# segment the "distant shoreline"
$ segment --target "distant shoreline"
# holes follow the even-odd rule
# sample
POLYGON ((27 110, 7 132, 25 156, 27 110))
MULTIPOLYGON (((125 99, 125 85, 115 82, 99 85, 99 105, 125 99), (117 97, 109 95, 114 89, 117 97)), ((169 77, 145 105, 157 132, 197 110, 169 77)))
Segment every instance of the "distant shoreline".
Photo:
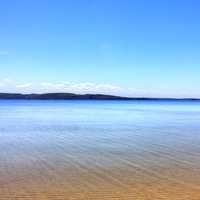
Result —
POLYGON ((101 94, 84 94, 64 93, 51 93, 35 94, 31 94, 11 93, 0 93, 0 100, 191 100, 196 101, 200 100, 200 99, 196 98, 166 98, 146 97, 127 97, 111 95, 101 94))

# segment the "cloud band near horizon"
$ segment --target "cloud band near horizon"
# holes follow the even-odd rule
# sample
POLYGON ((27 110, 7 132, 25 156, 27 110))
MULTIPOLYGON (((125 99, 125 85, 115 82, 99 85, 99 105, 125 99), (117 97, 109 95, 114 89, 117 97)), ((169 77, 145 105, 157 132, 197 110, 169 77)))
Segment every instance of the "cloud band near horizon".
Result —
POLYGON ((190 91, 185 90, 184 92, 176 91, 173 93, 168 89, 170 88, 158 88, 157 91, 150 88, 146 90, 142 89, 136 89, 132 87, 127 88, 127 87, 118 86, 110 84, 104 83, 99 83, 85 82, 77 83, 64 81, 56 82, 50 82, 28 83, 24 83, 11 80, 11 79, 6 78, 1 80, 0 81, 0 93, 21 93, 25 94, 32 93, 67 93, 86 94, 90 93, 91 94, 106 94, 122 96, 133 97, 165 97, 188 98, 200 98, 200 95, 194 93, 194 94, 190 91))

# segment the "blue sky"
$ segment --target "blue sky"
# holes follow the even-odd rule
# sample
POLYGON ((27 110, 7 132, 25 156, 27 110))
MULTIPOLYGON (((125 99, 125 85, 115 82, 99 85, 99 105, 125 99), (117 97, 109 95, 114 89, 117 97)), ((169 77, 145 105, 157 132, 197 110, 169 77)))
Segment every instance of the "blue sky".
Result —
POLYGON ((131 0, 28 0, 8 0, 1 1, 0 14, 0 92, 54 92, 58 91, 83 93, 94 92, 135 96, 200 97, 200 14, 199 10, 200 4, 199 0, 141 0, 137 1, 131 0))

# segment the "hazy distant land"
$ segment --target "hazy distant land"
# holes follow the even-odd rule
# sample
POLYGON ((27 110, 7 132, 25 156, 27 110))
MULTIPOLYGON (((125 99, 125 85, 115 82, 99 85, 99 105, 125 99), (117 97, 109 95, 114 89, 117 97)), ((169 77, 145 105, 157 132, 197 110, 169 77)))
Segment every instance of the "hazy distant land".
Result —
POLYGON ((66 93, 50 93, 34 94, 30 94, 12 93, 0 93, 0 99, 12 99, 37 100, 37 99, 40 100, 200 100, 200 99, 196 98, 166 98, 148 97, 128 97, 111 95, 103 94, 84 94, 66 93))

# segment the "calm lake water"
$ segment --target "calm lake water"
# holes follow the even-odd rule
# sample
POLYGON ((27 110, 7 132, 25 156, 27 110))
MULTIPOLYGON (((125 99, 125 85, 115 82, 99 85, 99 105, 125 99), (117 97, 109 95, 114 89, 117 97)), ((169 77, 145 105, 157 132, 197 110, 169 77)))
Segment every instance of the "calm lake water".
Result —
POLYGON ((57 101, 47 100, 43 101, 35 100, 0 100, 0 199, 42 199, 63 200, 68 199, 72 200, 121 199, 163 199, 200 200, 200 101, 101 101, 89 100, 81 101, 77 100, 57 101))

